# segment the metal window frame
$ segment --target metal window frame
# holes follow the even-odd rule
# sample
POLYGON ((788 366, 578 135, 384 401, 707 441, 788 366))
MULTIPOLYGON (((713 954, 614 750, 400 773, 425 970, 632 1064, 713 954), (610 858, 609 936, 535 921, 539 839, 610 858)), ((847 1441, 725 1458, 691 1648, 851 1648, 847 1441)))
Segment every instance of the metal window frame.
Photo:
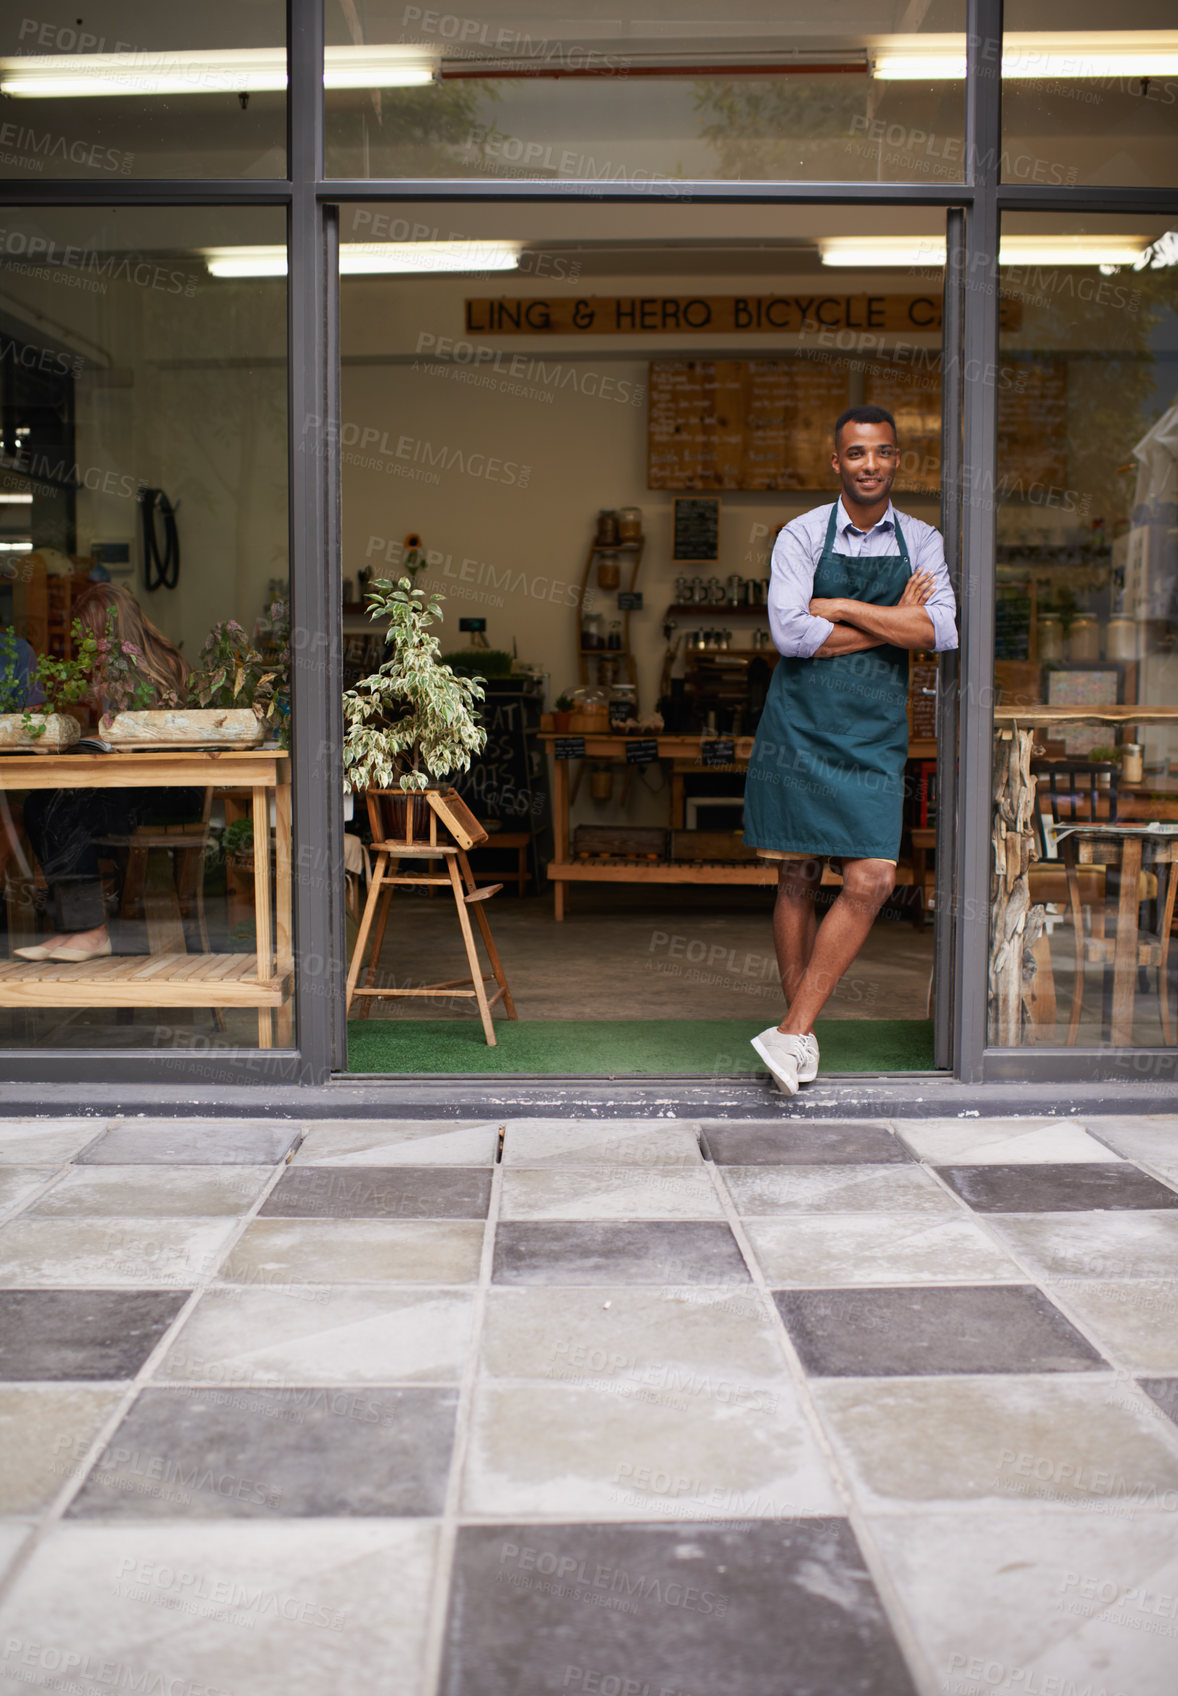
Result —
MULTIPOLYGON (((1167 213, 1178 208, 1176 190, 1001 184, 1001 81, 980 46, 1002 40, 1003 0, 966 0, 965 176, 961 184, 677 182, 661 194, 658 185, 399 179, 331 179, 324 177, 324 0, 287 0, 289 88, 287 107, 288 177, 277 179, 166 179, 0 183, 0 201, 12 207, 258 205, 284 206, 288 220, 288 385, 290 578, 293 625, 322 637, 296 652, 293 671, 296 1005, 296 1047, 288 1051, 217 1050, 213 1059, 173 1050, 11 1050, 0 1055, 0 1070, 12 1081, 205 1087, 207 1101, 240 1085, 323 1084, 347 1064, 342 985, 345 935, 343 893, 332 870, 342 863, 339 749, 342 730, 338 610, 341 588, 339 443, 334 429, 313 440, 308 419, 339 420, 338 206, 362 201, 516 203, 596 200, 835 206, 907 205, 945 210, 948 246, 945 328, 969 373, 997 363, 998 295, 967 284, 991 265, 1003 211, 1167 213), (961 278, 950 276, 959 255, 961 278)), ((996 513, 971 485, 970 467, 994 468, 997 390, 984 382, 963 382, 947 397, 944 441, 946 542, 961 558, 962 649, 943 662, 941 807, 953 814, 953 843, 938 878, 938 1061, 964 1082, 1005 1079, 1040 1081, 1124 1078, 1126 1071, 1178 1065, 1175 1050, 987 1049, 986 1040, 990 800, 996 513)))

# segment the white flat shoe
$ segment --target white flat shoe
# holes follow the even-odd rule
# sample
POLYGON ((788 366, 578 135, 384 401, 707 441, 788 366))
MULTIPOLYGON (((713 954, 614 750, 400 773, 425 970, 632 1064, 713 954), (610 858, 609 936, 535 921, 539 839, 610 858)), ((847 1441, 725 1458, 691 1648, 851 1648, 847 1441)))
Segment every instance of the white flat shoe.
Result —
POLYGON ((110 956, 113 952, 109 940, 104 944, 92 949, 63 947, 50 951, 46 957, 56 962, 65 963, 81 963, 110 956))
POLYGON ((50 957, 52 950, 48 945, 30 945, 13 950, 14 957, 28 961, 40 961, 50 957))

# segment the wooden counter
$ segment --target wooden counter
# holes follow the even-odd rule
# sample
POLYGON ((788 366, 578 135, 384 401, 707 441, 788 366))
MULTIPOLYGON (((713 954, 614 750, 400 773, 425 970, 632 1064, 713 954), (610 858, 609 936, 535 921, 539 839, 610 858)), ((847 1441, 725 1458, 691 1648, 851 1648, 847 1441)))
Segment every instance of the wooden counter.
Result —
MULTIPOLYGON (((568 883, 628 883, 751 886, 774 887, 778 880, 778 863, 760 860, 728 861, 641 860, 637 859, 580 860, 572 857, 568 760, 554 759, 553 791, 555 854, 546 871, 554 886, 555 919, 563 921, 568 883)), ((637 741, 657 741, 659 761, 672 761, 674 823, 681 824, 683 776, 692 771, 732 772, 746 769, 754 746, 754 737, 718 738, 734 742, 734 760, 726 765, 702 765, 703 744, 717 739, 694 733, 631 737, 607 730, 599 732, 540 733, 540 741, 551 744, 576 736, 584 741, 584 759, 625 761, 627 747, 637 741)), ((936 740, 923 738, 910 741, 909 759, 935 759, 936 740)), ((897 884, 905 882, 904 874, 897 868, 897 884)), ((823 878, 839 881, 827 870, 823 878)))

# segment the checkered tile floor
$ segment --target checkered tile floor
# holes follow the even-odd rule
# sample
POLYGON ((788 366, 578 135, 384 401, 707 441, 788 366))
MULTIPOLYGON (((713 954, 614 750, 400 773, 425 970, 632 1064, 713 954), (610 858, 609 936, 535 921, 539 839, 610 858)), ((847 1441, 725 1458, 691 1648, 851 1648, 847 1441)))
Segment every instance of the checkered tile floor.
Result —
POLYGON ((479 1123, 0 1121, 0 1688, 172 1696, 904 1696, 1174 1696, 1178 1642, 1178 1117, 856 1123, 511 1120, 479 1123))

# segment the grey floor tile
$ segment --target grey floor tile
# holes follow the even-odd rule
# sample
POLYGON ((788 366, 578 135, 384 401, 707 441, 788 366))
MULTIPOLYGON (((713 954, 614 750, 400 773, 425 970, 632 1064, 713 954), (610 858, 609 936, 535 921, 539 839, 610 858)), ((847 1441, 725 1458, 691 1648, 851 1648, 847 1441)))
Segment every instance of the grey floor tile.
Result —
POLYGON ((834 1164, 842 1166, 869 1163, 901 1163, 913 1158, 885 1124, 862 1121, 777 1121, 704 1121, 701 1128, 705 1150, 716 1164, 726 1166, 755 1165, 801 1165, 834 1164))
POLYGON ((589 1516, 624 1520, 778 1518, 840 1511, 826 1463, 788 1383, 777 1382, 746 1397, 730 1394, 728 1400, 686 1393, 672 1380, 664 1389, 619 1383, 588 1388, 485 1381, 476 1395, 464 1488, 464 1511, 479 1517, 537 1516, 557 1519, 589 1516))
POLYGON ((34 1527, 34 1522, 9 1519, 0 1522, 0 1581, 4 1578, 13 1564, 34 1527))
POLYGON ((723 1211, 708 1172, 702 1163, 696 1168, 609 1167, 570 1166, 544 1170, 517 1167, 503 1172, 502 1218, 573 1221, 722 1219, 723 1211))
POLYGON ((0 1515, 35 1514, 45 1507, 78 1470, 88 1448, 124 1393, 123 1389, 76 1385, 0 1385, 0 1515))
POLYGON ((485 1217, 490 1200, 491 1172, 472 1168, 408 1166, 348 1166, 340 1168, 323 1165, 286 1170, 261 1210, 261 1216, 299 1218, 396 1218, 475 1219, 485 1217))
POLYGON ((84 1673, 45 1674, 47 1689, 118 1690, 189 1696, 391 1696, 425 1696, 422 1667, 436 1532, 427 1522, 385 1520, 321 1521, 303 1524, 288 1519, 280 1523, 99 1525, 72 1523, 55 1528, 35 1554, 0 1612, 0 1634, 28 1656, 27 1669, 82 1666, 84 1673))
POLYGON ((815 1375, 879 1377, 937 1374, 1017 1373, 1106 1370, 1108 1364, 1041 1291, 1033 1287, 933 1286, 901 1288, 778 1291, 774 1298, 807 1371, 815 1375))
POLYGON ((825 1215, 780 1219, 748 1218, 745 1229, 769 1284, 781 1286, 828 1286, 915 1283, 1026 1282, 1026 1274, 970 1218, 871 1214, 825 1215))
POLYGON ((466 1284, 477 1279, 486 1227, 482 1221, 462 1221, 334 1219, 329 1220, 264 1218, 250 1222, 218 1271, 219 1281, 264 1287, 318 1284, 410 1283, 431 1285, 466 1284))
POLYGON ((144 1290, 110 1291, 65 1290, 0 1291, 0 1381, 97 1381, 133 1378, 181 1309, 187 1297, 183 1291, 144 1290))
POLYGON ((209 1290, 197 1303, 159 1365, 159 1382, 246 1384, 258 1387, 287 1384, 350 1385, 456 1381, 460 1377, 470 1339, 471 1299, 468 1293, 365 1287, 276 1290, 224 1287, 209 1290))
POLYGON ((1163 1279, 1070 1280, 1049 1286, 1049 1293, 1055 1294, 1063 1305, 1118 1363, 1133 1373, 1178 1373, 1178 1278, 1163 1279))
POLYGON ((137 1398, 69 1509, 70 1518, 103 1520, 431 1516, 441 1511, 452 1444, 456 1391, 439 1388, 305 1388, 198 1390, 148 1388, 137 1398))
POLYGON ((673 1389, 687 1399, 767 1403, 778 1380, 789 1377, 777 1325, 760 1304, 726 1289, 657 1290, 623 1286, 610 1289, 543 1288, 495 1289, 489 1294, 480 1349, 480 1365, 488 1375, 562 1382, 614 1383, 639 1395, 643 1388, 673 1389))
POLYGON ((779 1166, 728 1166, 719 1168, 739 1213, 750 1216, 774 1216, 817 1213, 880 1213, 960 1217, 961 1209, 928 1172, 916 1164, 900 1165, 863 1164, 857 1165, 779 1166))
POLYGON ((1098 1512, 1032 1515, 1012 1509, 987 1514, 908 1516, 875 1520, 871 1533, 941 1692, 961 1692, 972 1688, 1045 1693, 1132 1692, 1134 1696, 1173 1696, 1175 1685, 1175 1597, 1178 1592, 1178 1519, 1172 1512, 1139 1517, 1132 1525, 1098 1512))
POLYGON ((954 1377, 861 1380, 813 1379, 810 1387, 862 1504, 871 1510, 893 1509, 905 1504, 1022 1502, 1028 1508, 1085 1506, 1117 1518, 1152 1512, 1178 1500, 1178 1434, 1170 1435, 1143 1395, 1138 1405, 1109 1374, 1064 1374, 1028 1376, 954 1377))
POLYGON ((1178 1424, 1178 1377, 1142 1379, 1141 1385, 1143 1389, 1168 1417, 1178 1424))
POLYGON ((1149 1164, 1178 1160, 1178 1119, 1170 1113, 1161 1115, 1087 1116, 1085 1120, 1095 1135, 1117 1152, 1130 1159, 1143 1161, 1149 1164))
POLYGON ((119 1121, 78 1158, 86 1164, 139 1165, 143 1164, 272 1165, 284 1160, 301 1139, 303 1126, 282 1120, 241 1120, 208 1118, 192 1120, 119 1121))
POLYGON ((908 1119, 895 1121, 896 1132, 917 1157, 933 1165, 1008 1165, 1025 1162, 1062 1164, 1107 1161, 1115 1163, 1122 1158, 1094 1137, 1082 1122, 1064 1118, 1014 1119, 908 1119))
POLYGON ((7 1119, 0 1123, 0 1165, 58 1166, 75 1158, 101 1135, 108 1122, 104 1117, 78 1118, 57 1119, 7 1119))
POLYGON ((58 1181, 28 1212, 38 1217, 134 1216, 154 1218, 196 1216, 211 1217, 245 1212, 253 1203, 271 1176, 273 1167, 231 1165, 223 1167, 154 1165, 143 1167, 76 1166, 63 1174, 58 1181))
POLYGON ((192 1287, 213 1273, 236 1226, 235 1219, 47 1218, 22 1215, 0 1229, 0 1286, 15 1288, 134 1286, 139 1288, 192 1287))
POLYGON ((1154 1278, 1178 1276, 1178 1214, 1171 1210, 1152 1212, 1110 1210, 1089 1214, 988 1214, 987 1226, 1010 1246, 1010 1250, 1046 1277, 1115 1278, 1154 1278))
POLYGON ((45 1167, 0 1166, 0 1212, 18 1208, 37 1192, 59 1168, 53 1166, 45 1167))
POLYGON ((636 1696, 765 1696, 770 1691, 810 1696, 910 1696, 913 1688, 853 1533, 844 1519, 823 1518, 782 1523, 750 1521, 721 1527, 658 1525, 586 1525, 466 1527, 459 1531, 440 1696, 538 1696, 550 1692, 592 1692, 636 1696))
POLYGON ((293 1162, 295 1166, 318 1163, 332 1166, 471 1165, 491 1166, 495 1163, 500 1125, 494 1120, 423 1120, 319 1121, 309 1127, 293 1162))
POLYGON ((593 1120, 546 1120, 518 1119, 507 1122, 504 1149, 504 1165, 541 1167, 567 1165, 696 1166, 702 1159, 696 1127, 691 1121, 597 1119, 593 1120))
POLYGON ((748 1284, 750 1275, 729 1226, 718 1222, 571 1223, 504 1221, 497 1227, 492 1278, 496 1284, 608 1285, 613 1283, 683 1285, 748 1284))
POLYGON ((1085 1212, 1108 1210, 1160 1210, 1178 1207, 1178 1191, 1169 1188, 1127 1162, 1059 1165, 1043 1164, 955 1166, 938 1168, 943 1179, 975 1210, 988 1213, 1085 1212))

